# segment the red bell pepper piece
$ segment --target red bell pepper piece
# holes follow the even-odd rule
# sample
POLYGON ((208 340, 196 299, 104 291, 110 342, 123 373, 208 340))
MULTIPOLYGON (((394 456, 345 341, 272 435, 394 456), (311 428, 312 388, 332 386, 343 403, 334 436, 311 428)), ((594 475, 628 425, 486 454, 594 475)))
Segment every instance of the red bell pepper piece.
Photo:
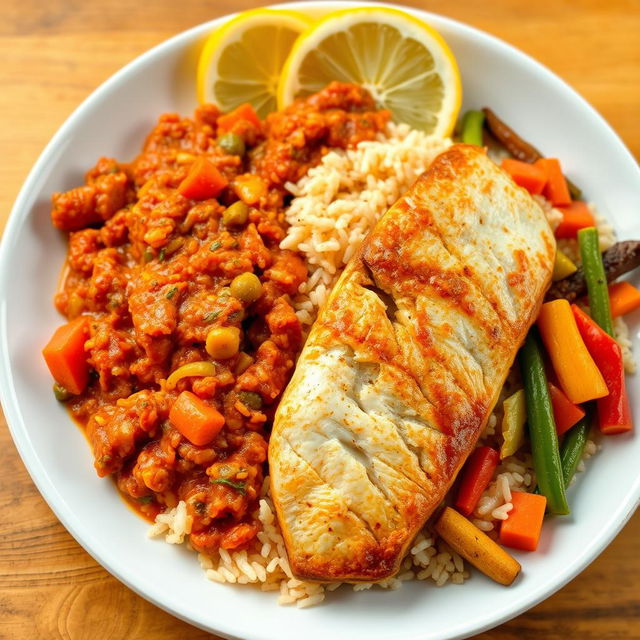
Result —
POLYGON ((571 402, 560 388, 548 380, 548 388, 553 410, 557 434, 561 435, 567 431, 585 416, 585 411, 579 406, 571 402))
POLYGON ((573 304, 572 309, 578 329, 588 350, 597 366, 600 370, 609 390, 609 395, 597 400, 599 427, 602 433, 609 435, 627 432, 633 429, 632 417, 626 388, 624 367, 621 349, 617 342, 600 327, 582 310, 577 305, 573 304))
POLYGON ((500 458, 498 451, 486 446, 482 446, 475 449, 467 461, 462 473, 462 478, 455 504, 456 508, 467 517, 473 512, 483 492, 491 480, 500 458))
POLYGON ((191 200, 205 200, 216 197, 229 184, 226 179, 212 163, 203 157, 199 157, 194 162, 190 169, 188 174, 180 184, 177 189, 180 194, 191 200))

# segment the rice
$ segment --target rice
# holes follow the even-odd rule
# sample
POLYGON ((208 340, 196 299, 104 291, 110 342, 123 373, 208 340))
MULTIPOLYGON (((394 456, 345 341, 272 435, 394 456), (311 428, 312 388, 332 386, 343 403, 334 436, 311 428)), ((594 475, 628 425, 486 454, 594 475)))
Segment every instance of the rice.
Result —
POLYGON ((325 301, 342 268, 350 259, 375 223, 428 167, 436 156, 450 146, 452 140, 433 137, 404 125, 391 124, 373 141, 363 141, 353 150, 334 150, 326 154, 319 165, 313 168, 297 184, 289 183, 285 186, 295 196, 286 213, 286 219, 290 226, 280 248, 300 251, 305 257, 309 271, 309 279, 300 286, 294 305, 300 321, 306 325, 312 324, 319 308, 325 301))
MULTIPOLYGON (((208 580, 225 584, 257 585, 263 591, 278 592, 278 605, 294 604, 299 608, 305 608, 319 604, 324 600, 325 594, 338 588, 342 583, 320 584, 296 579, 290 569, 282 536, 276 517, 269 489, 268 476, 263 485, 258 507, 253 515, 262 528, 248 549, 237 551, 221 549, 211 556, 200 552, 197 559, 208 580)), ((354 591, 367 590, 375 586, 392 590, 400 588, 403 582, 410 580, 429 580, 437 586, 442 586, 447 583, 462 584, 469 576, 462 558, 426 527, 416 538, 397 575, 377 583, 365 582, 351 585, 354 591)), ((186 542, 191 529, 191 518, 187 516, 186 503, 181 500, 176 507, 165 513, 159 514, 148 533, 149 537, 164 536, 165 541, 175 544, 186 542)))

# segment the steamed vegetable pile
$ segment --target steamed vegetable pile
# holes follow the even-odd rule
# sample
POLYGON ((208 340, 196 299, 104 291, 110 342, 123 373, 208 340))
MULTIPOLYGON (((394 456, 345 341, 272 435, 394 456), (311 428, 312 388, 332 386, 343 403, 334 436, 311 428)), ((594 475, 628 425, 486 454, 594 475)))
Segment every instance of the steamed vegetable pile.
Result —
POLYGON ((614 282, 618 277, 640 265, 640 241, 620 242, 601 254, 597 227, 590 208, 580 197, 580 190, 565 178, 559 159, 544 157, 488 109, 466 112, 462 122, 460 139, 464 143, 492 147, 499 145, 513 156, 503 159, 501 166, 517 184, 535 195, 542 195, 564 216, 555 230, 556 239, 572 238, 577 240, 581 261, 579 268, 563 251, 557 250, 552 286, 547 294, 535 326, 531 330, 518 357, 523 387, 503 401, 502 444, 500 451, 488 446, 479 446, 468 459, 462 471, 453 508, 446 507, 436 525, 436 531, 459 553, 487 575, 502 584, 511 584, 521 568, 496 542, 472 524, 469 520, 502 459, 514 454, 529 441, 538 486, 533 493, 513 491, 511 500, 513 508, 500 526, 498 541, 502 545, 524 551, 536 551, 545 515, 565 515, 571 513, 566 491, 582 458, 591 430, 596 428, 605 436, 629 433, 634 428, 626 387, 622 350, 614 336, 613 318, 640 308, 640 291, 627 281, 614 282))

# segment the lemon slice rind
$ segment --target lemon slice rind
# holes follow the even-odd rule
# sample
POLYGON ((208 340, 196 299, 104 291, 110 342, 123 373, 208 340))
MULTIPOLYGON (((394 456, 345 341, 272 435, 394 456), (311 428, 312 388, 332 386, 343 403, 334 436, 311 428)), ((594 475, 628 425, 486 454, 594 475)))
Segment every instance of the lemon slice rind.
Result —
POLYGON ((311 19, 301 13, 291 10, 258 9, 243 12, 214 31, 207 39, 200 55, 197 72, 197 96, 200 103, 213 103, 224 111, 228 111, 245 102, 251 103, 262 118, 277 107, 276 93, 282 65, 297 35, 309 27, 311 19))
POLYGON ((297 97, 318 91, 331 80, 357 83, 369 90, 379 106, 391 109, 395 119, 438 136, 449 136, 455 125, 462 98, 462 89, 458 67, 452 52, 440 34, 428 24, 403 11, 386 7, 367 7, 333 12, 309 27, 298 37, 283 67, 278 88, 278 109, 286 107, 297 97), (383 46, 372 47, 374 37, 385 46, 391 42, 388 52, 383 46), (332 56, 326 50, 340 54, 332 56))

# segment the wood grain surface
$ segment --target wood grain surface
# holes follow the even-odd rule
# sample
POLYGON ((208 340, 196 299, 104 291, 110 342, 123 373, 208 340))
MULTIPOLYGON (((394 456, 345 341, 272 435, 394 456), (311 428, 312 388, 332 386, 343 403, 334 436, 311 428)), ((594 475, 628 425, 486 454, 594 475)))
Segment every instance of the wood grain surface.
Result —
MULTIPOLYGON (((137 55, 179 31, 222 14, 261 5, 260 0, 168 0, 144 3, 121 0, 4 0, 0 28, 0 101, 2 169, 0 176, 0 225, 2 229, 20 186, 47 141, 73 109, 100 83, 137 55)), ((117 581, 88 556, 59 523, 33 485, 13 445, 4 420, 0 412, 0 571, 0 638, 15 640, 51 639, 90 640, 198 640, 215 637, 178 620, 143 600, 117 581)), ((618 132, 637 159, 640 155, 640 3, 636 0, 508 0, 439 2, 435 0, 407 0, 407 4, 445 14, 490 32, 524 50, 551 68, 590 101, 618 132)), ((640 639, 640 513, 636 514, 610 547, 588 569, 558 593, 526 614, 476 638, 501 640, 640 639)))

